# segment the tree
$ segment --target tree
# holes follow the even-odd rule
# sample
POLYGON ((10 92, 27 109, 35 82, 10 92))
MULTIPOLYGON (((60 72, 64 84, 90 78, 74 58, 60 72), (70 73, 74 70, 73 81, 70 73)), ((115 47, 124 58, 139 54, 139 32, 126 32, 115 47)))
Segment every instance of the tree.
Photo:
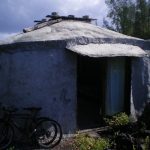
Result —
POLYGON ((137 0, 136 3, 136 9, 135 16, 134 31, 134 35, 137 37, 145 38, 147 37, 147 33, 150 27, 148 24, 148 5, 146 1, 147 0, 137 0))
POLYGON ((150 38, 150 0, 146 1, 148 0, 105 0, 106 3, 109 9, 109 11, 107 17, 108 19, 104 19, 103 23, 106 28, 115 30, 115 31, 128 35, 144 38, 150 38), (109 21, 107 20, 109 19, 109 21))

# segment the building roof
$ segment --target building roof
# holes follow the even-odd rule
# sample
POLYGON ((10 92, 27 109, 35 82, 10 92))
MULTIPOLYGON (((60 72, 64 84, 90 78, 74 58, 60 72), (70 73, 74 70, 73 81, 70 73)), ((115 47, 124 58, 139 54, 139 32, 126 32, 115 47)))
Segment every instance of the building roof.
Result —
POLYGON ((132 37, 106 29, 100 27, 92 24, 80 21, 62 20, 62 21, 36 30, 29 32, 25 33, 21 33, 6 39, 7 40, 0 41, 0 45, 5 45, 17 43, 28 42, 52 41, 76 39, 76 38, 99 39, 99 38, 104 39, 102 38, 122 39, 143 40, 141 39, 140 39, 132 37))

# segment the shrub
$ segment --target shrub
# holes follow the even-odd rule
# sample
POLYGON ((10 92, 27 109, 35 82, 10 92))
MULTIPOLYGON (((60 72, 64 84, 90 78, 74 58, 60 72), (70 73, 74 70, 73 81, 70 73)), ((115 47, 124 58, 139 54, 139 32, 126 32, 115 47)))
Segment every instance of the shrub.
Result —
POLYGON ((148 135, 145 139, 144 144, 144 150, 149 150, 150 148, 150 137, 148 135))
POLYGON ((103 150, 109 147, 109 141, 103 138, 98 138, 100 139, 95 140, 94 146, 93 146, 92 150, 103 150))
POLYGON ((141 113, 143 114, 139 117, 138 121, 143 122, 145 123, 143 124, 145 124, 147 129, 150 129, 150 116, 149 118, 150 110, 150 102, 148 102, 145 107, 143 112, 141 113))
POLYGON ((15 150, 15 147, 13 145, 12 147, 10 147, 6 150, 15 150))
POLYGON ((129 118, 127 114, 122 112, 122 113, 117 114, 113 116, 112 117, 111 119, 107 118, 104 119, 106 123, 107 124, 112 127, 114 127, 126 125, 129 123, 129 118))
POLYGON ((107 139, 101 138, 96 138, 98 139, 90 137, 89 136, 84 134, 81 134, 79 135, 75 138, 75 140, 74 144, 75 150, 103 150, 109 147, 109 141, 107 139))

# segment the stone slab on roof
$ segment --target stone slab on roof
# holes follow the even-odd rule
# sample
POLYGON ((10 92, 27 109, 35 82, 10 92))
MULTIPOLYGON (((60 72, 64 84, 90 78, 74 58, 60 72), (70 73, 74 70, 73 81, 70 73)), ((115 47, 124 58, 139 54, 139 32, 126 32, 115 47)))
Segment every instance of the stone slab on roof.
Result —
POLYGON ((109 57, 124 56, 137 57, 141 57, 146 56, 146 52, 140 48, 141 47, 131 45, 123 44, 88 44, 86 45, 78 45, 67 47, 66 48, 70 50, 79 54, 91 57, 109 57))

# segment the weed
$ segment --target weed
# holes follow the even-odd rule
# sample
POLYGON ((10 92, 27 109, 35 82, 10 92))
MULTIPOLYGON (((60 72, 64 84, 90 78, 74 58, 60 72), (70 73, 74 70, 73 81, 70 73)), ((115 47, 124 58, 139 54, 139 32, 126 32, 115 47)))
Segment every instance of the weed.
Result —
POLYGON ((13 145, 12 147, 10 147, 6 150, 15 150, 15 147, 13 145))
POLYGON ((145 139, 144 146, 144 150, 149 150, 150 148, 150 137, 148 135, 145 139))
POLYGON ((81 134, 77 136, 74 143, 75 150, 103 150, 109 147, 109 141, 107 139, 101 138, 94 138, 87 136, 89 135, 83 134, 81 134))
POLYGON ((127 114, 122 112, 122 113, 117 114, 113 116, 111 117, 113 118, 108 119, 110 118, 106 118, 104 119, 106 123, 107 124, 112 127, 114 127, 126 125, 129 123, 129 118, 127 114))

